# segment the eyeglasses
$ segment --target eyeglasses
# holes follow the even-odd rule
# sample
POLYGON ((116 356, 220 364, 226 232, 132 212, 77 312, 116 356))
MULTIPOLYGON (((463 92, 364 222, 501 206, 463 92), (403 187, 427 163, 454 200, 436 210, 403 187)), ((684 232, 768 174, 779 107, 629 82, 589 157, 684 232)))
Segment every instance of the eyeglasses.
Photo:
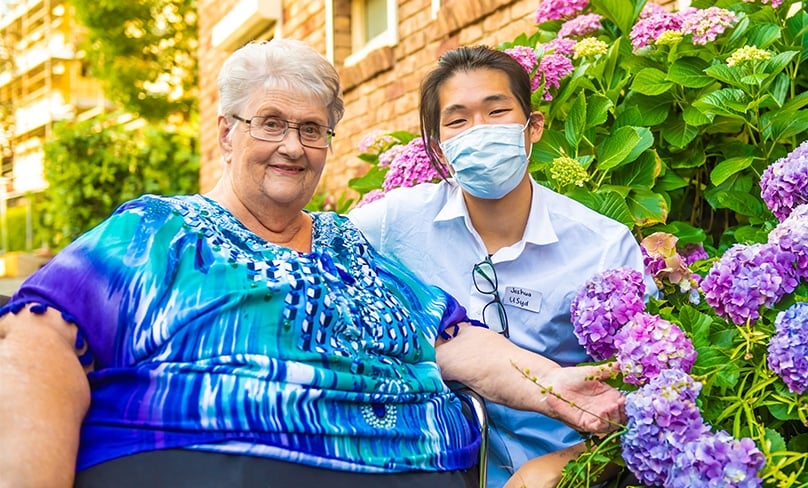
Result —
POLYGON ((495 269, 490 259, 487 256, 485 260, 474 265, 472 275, 474 284, 478 292, 492 296, 491 300, 483 308, 482 314, 483 322, 491 329, 509 338, 508 318, 503 304, 498 293, 498 281, 495 269))
POLYGON ((325 148, 329 146, 335 134, 333 130, 325 126, 310 122, 301 124, 297 124, 272 116, 255 116, 250 119, 246 119, 234 114, 232 117, 248 125, 250 134, 254 139, 270 142, 279 142, 283 140, 287 134, 290 128, 297 130, 300 144, 306 147, 315 148, 325 148))

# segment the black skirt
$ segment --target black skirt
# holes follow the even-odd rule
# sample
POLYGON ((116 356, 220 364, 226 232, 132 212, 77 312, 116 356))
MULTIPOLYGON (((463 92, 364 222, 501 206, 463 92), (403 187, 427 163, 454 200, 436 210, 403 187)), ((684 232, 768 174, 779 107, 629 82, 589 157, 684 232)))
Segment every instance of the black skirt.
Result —
POLYGON ((108 461, 77 473, 75 487, 80 488, 224 488, 408 488, 474 488, 478 486, 476 468, 464 471, 444 472, 412 472, 388 474, 372 474, 344 472, 251 456, 235 455, 180 449, 171 449, 141 453, 108 461))

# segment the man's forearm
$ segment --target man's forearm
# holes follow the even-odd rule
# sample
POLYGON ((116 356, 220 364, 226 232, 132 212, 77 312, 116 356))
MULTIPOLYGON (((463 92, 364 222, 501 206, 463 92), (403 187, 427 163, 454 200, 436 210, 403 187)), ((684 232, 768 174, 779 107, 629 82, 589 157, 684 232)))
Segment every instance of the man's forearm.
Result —
POLYGON ((555 362, 518 347, 501 335, 484 328, 469 326, 463 326, 460 333, 453 339, 440 345, 437 349, 437 360, 446 381, 459 381, 491 401, 504 404, 517 409, 542 412, 545 407, 540 387, 527 379, 517 367, 523 370, 527 369, 533 374, 539 374, 547 369, 560 367, 555 362))
POLYGON ((489 400, 517 409, 538 412, 559 420, 580 431, 593 432, 608 432, 617 429, 625 419, 624 408, 625 397, 616 390, 601 381, 613 373, 609 366, 593 366, 561 367, 555 362, 517 346, 498 334, 480 327, 463 326, 457 336, 448 341, 439 343, 437 347, 437 360, 445 380, 461 382, 489 400))

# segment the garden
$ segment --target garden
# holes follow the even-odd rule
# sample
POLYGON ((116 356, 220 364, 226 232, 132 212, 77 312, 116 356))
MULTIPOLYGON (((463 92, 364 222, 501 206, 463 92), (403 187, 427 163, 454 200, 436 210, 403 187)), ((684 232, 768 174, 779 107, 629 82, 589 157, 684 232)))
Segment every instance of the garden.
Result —
MULTIPOLYGON (((537 5, 536 28, 498 47, 519 61, 532 77, 534 107, 546 114, 544 137, 533 147, 529 170, 536 181, 632 228, 660 293, 645 301, 641 274, 627 269, 608 270, 590 279, 574 299, 570 316, 579 341, 595 361, 615 361, 621 371, 613 382, 626 392, 628 422, 611 435, 587 439, 588 450, 567 466, 560 487, 590 486, 608 463, 616 463, 647 487, 808 487, 808 143, 807 12, 801 3, 787 0, 693 1, 691 6, 675 12, 641 0, 544 0, 537 5)), ((371 170, 350 184, 361 196, 358 205, 382 197, 390 189, 439 179, 429 164, 419 135, 402 131, 368 133, 359 150, 371 170)))

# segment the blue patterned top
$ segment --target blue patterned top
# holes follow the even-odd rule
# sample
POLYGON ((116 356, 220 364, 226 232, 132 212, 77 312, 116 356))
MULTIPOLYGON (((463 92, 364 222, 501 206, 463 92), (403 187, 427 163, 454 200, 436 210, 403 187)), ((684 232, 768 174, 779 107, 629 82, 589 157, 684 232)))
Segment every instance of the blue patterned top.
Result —
POLYGON ((362 472, 437 471, 464 469, 475 465, 480 438, 462 414, 460 402, 443 384, 435 359, 434 340, 442 330, 465 318, 465 310, 440 289, 424 285, 398 264, 380 257, 348 219, 332 213, 313 213, 313 251, 306 254, 265 242, 245 227, 232 214, 205 196, 172 197, 145 196, 122 205, 110 218, 72 243, 26 281, 0 314, 32 302, 57 309, 78 327, 89 348, 84 358, 95 363, 89 377, 93 399, 82 429, 78 469, 137 452, 181 447, 221 452, 250 454, 334 469, 362 472))

